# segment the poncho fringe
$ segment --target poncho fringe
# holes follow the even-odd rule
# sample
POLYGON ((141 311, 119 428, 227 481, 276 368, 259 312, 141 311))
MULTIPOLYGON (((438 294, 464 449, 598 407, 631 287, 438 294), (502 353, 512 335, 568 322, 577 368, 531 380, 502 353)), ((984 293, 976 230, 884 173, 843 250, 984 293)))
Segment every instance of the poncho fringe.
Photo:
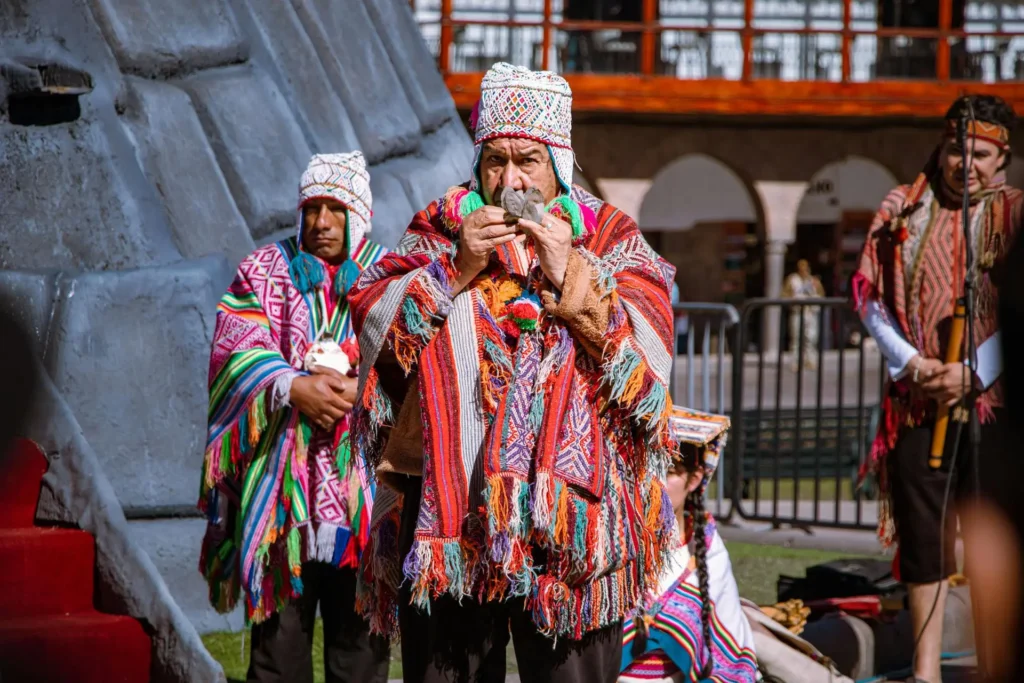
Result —
MULTIPOLYGON (((398 498, 390 503, 395 508, 373 520, 361 572, 358 605, 376 632, 396 636, 398 587, 403 579, 410 582, 413 604, 425 609, 440 595, 489 601, 525 596, 539 630, 549 635, 574 638, 623 618, 656 584, 675 532, 675 520, 661 481, 667 464, 671 319, 667 292, 672 269, 650 250, 629 218, 581 191, 560 200, 558 210, 573 225, 574 245, 595 268, 612 310, 603 363, 581 353, 562 324, 519 325, 516 351, 509 353, 497 320, 484 302, 486 291, 470 289, 455 307, 450 288, 456 276, 453 244, 467 204, 476 207, 478 195, 458 186, 415 217, 395 256, 382 261, 352 292, 354 318, 363 351, 373 358, 386 343, 406 375, 419 369, 423 410, 452 415, 453 422, 424 420, 424 503, 429 509, 465 506, 475 493, 461 490, 462 458, 430 453, 434 443, 448 444, 466 419, 483 419, 490 436, 480 442, 485 474, 480 517, 472 509, 453 518, 423 516, 410 553, 402 561, 397 556, 398 498), (468 404, 441 379, 423 376, 462 362, 449 349, 473 347, 475 334, 476 359, 456 377, 473 377, 462 392, 479 391, 482 414, 455 418, 468 404), (514 463, 505 446, 517 443, 536 444, 538 453, 533 464, 514 463), (581 446, 563 441, 562 418, 580 421, 581 446), (527 396, 525 415, 507 413, 504 405, 518 395, 527 396), (550 554, 545 572, 538 574, 531 548, 542 547, 550 554), (644 302, 643 321, 635 319, 641 308, 622 301, 625 291, 644 302), (587 464, 572 465, 563 457, 577 447, 587 464), (634 324, 643 325, 642 337, 633 332, 634 324), (430 491, 444 491, 435 504, 430 491), (651 366, 652 353, 661 365, 651 366)), ((353 436, 369 468, 378 467, 383 450, 382 427, 391 427, 395 413, 374 369, 367 364, 361 377, 361 401, 354 417, 353 436)), ((380 488, 374 509, 381 510, 380 488)), ((506 291, 500 279, 496 291, 506 291)))

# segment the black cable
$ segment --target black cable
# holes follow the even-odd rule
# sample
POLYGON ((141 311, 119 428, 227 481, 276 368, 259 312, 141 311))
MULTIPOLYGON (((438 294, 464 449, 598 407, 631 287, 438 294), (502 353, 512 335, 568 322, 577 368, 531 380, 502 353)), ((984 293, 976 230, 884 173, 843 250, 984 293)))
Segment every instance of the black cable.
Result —
MULTIPOLYGON (((975 494, 980 497, 978 435, 975 412, 968 399, 974 381, 968 382, 968 367, 973 371, 977 364, 973 324, 973 253, 971 243, 969 189, 969 175, 975 152, 975 138, 971 136, 970 153, 967 146, 967 126, 976 122, 972 103, 969 97, 964 97, 967 110, 961 117, 959 141, 964 158, 962 165, 962 227, 964 234, 965 258, 965 278, 962 284, 965 309, 965 322, 968 334, 968 362, 963 365, 961 386, 966 388, 959 404, 968 414, 970 422, 971 452, 973 462, 975 494)), ((915 659, 920 641, 934 615, 942 590, 945 566, 946 517, 948 513, 949 495, 963 433, 963 422, 958 420, 955 440, 945 487, 940 517, 940 546, 939 569, 940 579, 927 617, 915 639, 913 651, 915 659)))
MULTIPOLYGON (((940 576, 944 575, 944 559, 946 535, 945 526, 952 480, 952 474, 955 470, 962 435, 963 423, 958 421, 954 446, 950 462, 950 470, 946 477, 946 483, 940 517, 940 559, 939 564, 940 576)), ((915 658, 920 641, 927 627, 934 615, 941 593, 943 578, 940 578, 930 610, 927 617, 915 639, 913 650, 915 658)))

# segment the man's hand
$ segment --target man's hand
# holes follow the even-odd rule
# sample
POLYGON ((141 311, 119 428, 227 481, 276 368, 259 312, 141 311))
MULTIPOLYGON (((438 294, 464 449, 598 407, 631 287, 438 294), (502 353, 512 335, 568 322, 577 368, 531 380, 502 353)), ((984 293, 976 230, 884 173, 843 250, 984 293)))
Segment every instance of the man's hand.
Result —
POLYGON ((318 367, 312 375, 297 377, 293 380, 289 397, 291 404, 298 409, 320 427, 327 430, 332 429, 338 420, 352 410, 356 396, 357 379, 344 376, 332 369, 318 367))
POLYGON ((523 219, 518 222, 523 230, 534 242, 542 270, 553 285, 558 289, 562 289, 570 250, 572 245, 572 228, 570 224, 549 214, 544 214, 540 224, 523 219))
POLYGON ((918 354, 913 357, 908 363, 906 376, 913 386, 921 389, 923 384, 931 379, 936 375, 943 365, 941 361, 931 358, 924 358, 918 354))
POLYGON ((948 363, 942 365, 926 380, 921 382, 920 387, 928 397, 935 400, 941 404, 952 406, 959 402, 970 389, 975 381, 973 373, 962 363, 948 363))
POLYGON ((916 354, 907 364, 904 378, 910 383, 912 395, 921 399, 931 398, 927 394, 922 385, 936 375, 936 374, 942 366, 942 362, 936 359, 928 358, 923 358, 920 354, 916 354))
POLYGON ((501 207, 484 206, 466 216, 460 230, 458 251, 455 258, 455 267, 460 273, 454 289, 457 293, 486 268, 491 254, 499 246, 515 239, 517 229, 515 225, 507 224, 504 219, 505 213, 501 207))

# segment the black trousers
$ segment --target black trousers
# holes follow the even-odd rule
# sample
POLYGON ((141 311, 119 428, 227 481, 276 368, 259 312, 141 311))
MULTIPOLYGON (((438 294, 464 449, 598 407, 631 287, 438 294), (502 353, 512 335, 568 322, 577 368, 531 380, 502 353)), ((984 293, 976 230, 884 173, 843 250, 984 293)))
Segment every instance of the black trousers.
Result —
MULTIPOLYGON (((928 461, 934 425, 930 423, 904 430, 888 458, 893 517, 899 539, 900 579, 908 583, 931 583, 942 580, 956 573, 955 544, 958 505, 974 496, 979 489, 974 477, 975 465, 972 456, 968 424, 960 426, 950 419, 941 469, 934 470, 929 467, 928 461), (950 487, 944 530, 940 529, 947 479, 950 487), (956 463, 952 462, 956 448, 956 463)), ((986 464, 1010 456, 1005 410, 997 409, 995 421, 980 426, 980 442, 978 450, 978 469, 982 484, 986 482, 986 464)))
POLYGON ((356 575, 353 569, 332 567, 323 563, 311 562, 302 567, 303 595, 267 621, 252 628, 250 664, 247 675, 247 683, 313 683, 313 642, 314 626, 318 604, 322 616, 324 636, 324 664, 327 683, 384 683, 387 679, 390 655, 387 640, 369 634, 369 624, 354 610, 356 575))
MULTIPOLYGON (((578 641, 560 638, 556 641, 539 633, 522 599, 481 604, 468 598, 460 604, 451 596, 432 600, 429 613, 410 605, 411 593, 406 581, 399 596, 399 621, 404 683, 504 683, 506 673, 506 648, 511 638, 514 646, 520 679, 524 683, 615 683, 620 672, 622 645, 622 624, 618 623, 590 633, 578 641)), ((421 480, 411 477, 406 491, 398 545, 404 558, 412 546, 421 490, 421 480)))

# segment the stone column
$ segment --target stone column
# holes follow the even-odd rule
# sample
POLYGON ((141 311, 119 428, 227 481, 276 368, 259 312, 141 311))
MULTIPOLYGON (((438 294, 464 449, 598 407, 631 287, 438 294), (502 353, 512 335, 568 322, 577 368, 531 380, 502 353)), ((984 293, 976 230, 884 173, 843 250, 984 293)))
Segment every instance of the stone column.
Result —
MULTIPOLYGON (((754 185, 761 202, 765 223, 765 297, 780 298, 785 274, 785 254, 787 245, 795 241, 797 213, 807 186, 807 182, 756 181, 754 185)), ((777 353, 780 328, 780 308, 770 306, 763 315, 762 346, 766 355, 777 353)))

